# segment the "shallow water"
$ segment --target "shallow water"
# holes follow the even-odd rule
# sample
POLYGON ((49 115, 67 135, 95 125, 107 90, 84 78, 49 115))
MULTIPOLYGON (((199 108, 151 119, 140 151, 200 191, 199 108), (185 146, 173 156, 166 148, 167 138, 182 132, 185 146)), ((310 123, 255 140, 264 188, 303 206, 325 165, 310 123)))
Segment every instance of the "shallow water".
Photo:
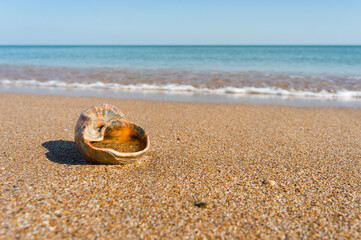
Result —
POLYGON ((157 91, 173 93, 251 95, 266 95, 328 99, 361 99, 361 46, 106 46, 21 46, 13 47, 3 45, 0 49, 0 85, 11 87, 44 87, 74 89, 107 89, 123 91, 157 91))

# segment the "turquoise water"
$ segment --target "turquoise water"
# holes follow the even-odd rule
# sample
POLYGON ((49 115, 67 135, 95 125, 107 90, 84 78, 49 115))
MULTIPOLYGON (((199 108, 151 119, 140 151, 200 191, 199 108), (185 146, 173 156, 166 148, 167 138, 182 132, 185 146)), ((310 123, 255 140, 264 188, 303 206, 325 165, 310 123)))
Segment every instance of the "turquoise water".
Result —
POLYGON ((350 75, 361 75, 361 46, 0 46, 0 64, 17 65, 76 67, 84 68, 89 67, 114 68, 160 69, 208 71, 251 71, 285 73, 303 73, 308 74, 320 73, 350 75))
POLYGON ((361 46, 0 46, 0 85, 64 88, 103 89, 134 91, 147 91, 184 92, 200 94, 236 94, 240 95, 251 94, 330 98, 361 98, 361 46))

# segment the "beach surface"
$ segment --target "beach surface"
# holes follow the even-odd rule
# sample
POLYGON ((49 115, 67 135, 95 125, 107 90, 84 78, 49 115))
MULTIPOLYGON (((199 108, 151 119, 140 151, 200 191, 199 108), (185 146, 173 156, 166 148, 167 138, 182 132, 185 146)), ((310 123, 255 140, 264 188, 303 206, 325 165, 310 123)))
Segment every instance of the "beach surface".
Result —
POLYGON ((124 238, 135 239, 176 238, 207 239, 217 238, 226 239, 273 239, 318 238, 355 239, 361 237, 361 130, 361 110, 344 108, 304 108, 273 106, 164 102, 135 100, 0 93, 1 112, 0 117, 1 134, 0 149, 0 238, 19 239, 83 238, 94 239, 111 239, 124 238), (123 111, 127 119, 140 125, 150 135, 151 149, 138 163, 123 166, 88 164, 77 151, 74 141, 74 128, 79 115, 86 107, 101 103, 113 104, 123 111))

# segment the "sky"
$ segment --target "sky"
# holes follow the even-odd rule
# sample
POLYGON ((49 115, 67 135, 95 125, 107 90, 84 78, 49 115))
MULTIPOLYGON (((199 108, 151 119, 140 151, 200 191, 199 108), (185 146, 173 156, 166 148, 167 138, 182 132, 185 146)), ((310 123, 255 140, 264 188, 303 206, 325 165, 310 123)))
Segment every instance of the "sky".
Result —
POLYGON ((247 1, 237 0, 109 0, 0 0, 0 45, 189 45, 298 45, 361 45, 361 0, 251 0, 247 1))

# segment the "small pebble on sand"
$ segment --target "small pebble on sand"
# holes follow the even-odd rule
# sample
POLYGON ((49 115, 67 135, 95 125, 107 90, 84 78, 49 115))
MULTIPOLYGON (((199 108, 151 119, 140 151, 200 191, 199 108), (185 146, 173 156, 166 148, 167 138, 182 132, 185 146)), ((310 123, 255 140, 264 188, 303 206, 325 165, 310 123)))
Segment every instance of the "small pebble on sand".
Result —
POLYGON ((265 180, 261 183, 266 185, 275 186, 276 184, 276 182, 272 180, 265 180))
POLYGON ((208 206, 209 205, 205 202, 198 202, 193 205, 200 208, 207 208, 208 206))

